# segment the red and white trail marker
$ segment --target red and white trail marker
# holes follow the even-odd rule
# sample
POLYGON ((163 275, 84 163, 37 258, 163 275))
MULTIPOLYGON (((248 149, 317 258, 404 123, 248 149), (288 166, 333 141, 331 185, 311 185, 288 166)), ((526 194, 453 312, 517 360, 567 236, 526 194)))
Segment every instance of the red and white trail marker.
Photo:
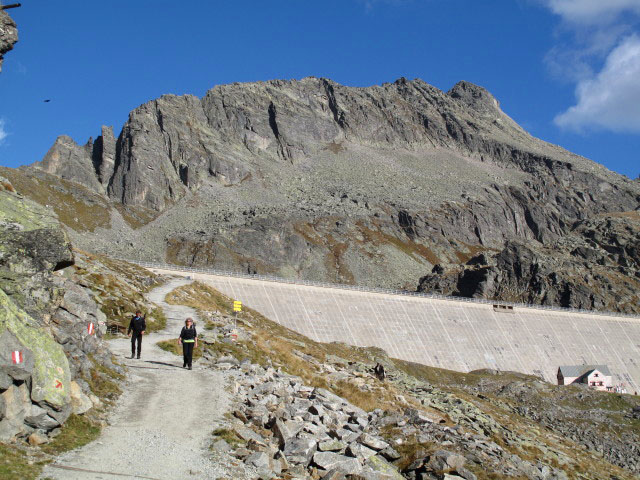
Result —
POLYGON ((92 335, 94 332, 94 323, 89 323, 87 329, 89 335, 92 335))
POLYGON ((20 364, 24 362, 23 353, 20 351, 13 351, 12 354, 12 363, 15 364, 20 364))

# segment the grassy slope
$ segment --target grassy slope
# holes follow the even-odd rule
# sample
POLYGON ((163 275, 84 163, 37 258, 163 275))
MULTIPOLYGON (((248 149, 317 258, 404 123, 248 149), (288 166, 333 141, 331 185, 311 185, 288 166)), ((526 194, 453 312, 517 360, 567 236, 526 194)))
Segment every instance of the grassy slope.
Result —
POLYGON ((114 209, 118 210, 126 222, 133 228, 138 228, 150 222, 156 218, 158 213, 143 207, 128 207, 116 202, 112 204, 107 197, 97 193, 76 182, 65 180, 42 171, 17 169, 5 167, 0 167, 0 175, 6 177, 16 189, 27 197, 42 205, 49 206, 55 211, 61 223, 78 232, 94 232, 96 228, 109 228, 111 223, 111 216, 114 209))
POLYGON ((0 174, 9 179, 17 191, 40 204, 50 206, 55 212, 62 223, 76 231, 81 232, 87 231, 92 232, 98 227, 109 228, 110 224, 110 206, 106 200, 96 193, 74 182, 70 182, 42 172, 41 176, 30 175, 21 170, 4 167, 0 167, 0 174))

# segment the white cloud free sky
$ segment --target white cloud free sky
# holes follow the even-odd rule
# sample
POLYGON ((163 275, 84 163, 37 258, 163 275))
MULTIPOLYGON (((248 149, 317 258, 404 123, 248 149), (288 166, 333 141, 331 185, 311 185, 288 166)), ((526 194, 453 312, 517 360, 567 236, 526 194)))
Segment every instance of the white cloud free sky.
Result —
POLYGON ((640 19, 640 0, 544 0, 547 7, 562 18, 564 25, 574 33, 574 44, 555 48, 550 54, 552 66, 562 64, 565 74, 576 83, 576 104, 554 118, 559 127, 580 131, 596 128, 620 132, 640 133, 640 35, 637 30, 640 19))
POLYGON ((595 25, 615 22, 622 13, 629 12, 640 14, 640 0, 546 0, 548 7, 555 13, 561 16, 565 20, 576 24, 589 25, 595 25))
POLYGON ((613 131, 628 132, 640 132, 640 37, 634 34, 627 37, 610 52, 601 71, 594 76, 580 81, 576 88, 577 104, 555 118, 556 124, 560 126, 580 130, 590 127, 599 127, 613 131))

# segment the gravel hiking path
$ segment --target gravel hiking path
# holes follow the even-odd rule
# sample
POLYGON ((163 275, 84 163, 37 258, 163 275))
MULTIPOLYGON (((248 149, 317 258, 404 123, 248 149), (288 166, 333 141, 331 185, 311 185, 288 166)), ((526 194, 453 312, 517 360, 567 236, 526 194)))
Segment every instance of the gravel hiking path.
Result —
POLYGON ((228 394, 224 390, 225 380, 222 373, 201 367, 195 362, 192 371, 182 369, 182 359, 157 347, 155 342, 172 339, 176 340, 187 316, 198 322, 196 311, 188 307, 171 305, 164 302, 166 294, 177 287, 191 282, 186 278, 173 279, 150 292, 146 298, 162 307, 167 317, 167 327, 164 331, 143 336, 141 360, 129 359, 131 342, 128 338, 109 341, 110 348, 119 362, 126 365, 129 370, 122 394, 110 417, 110 424, 97 440, 79 449, 65 453, 44 469, 41 478, 73 480, 133 478, 167 480, 182 479, 209 479, 228 475, 224 462, 214 463, 207 449, 213 430, 228 407, 228 394))

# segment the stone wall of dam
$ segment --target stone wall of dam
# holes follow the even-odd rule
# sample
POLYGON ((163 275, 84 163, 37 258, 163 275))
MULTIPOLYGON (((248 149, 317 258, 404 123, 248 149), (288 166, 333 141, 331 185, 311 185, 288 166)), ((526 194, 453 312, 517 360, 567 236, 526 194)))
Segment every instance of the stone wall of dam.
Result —
POLYGON ((557 370, 560 365, 605 364, 610 367, 615 385, 622 384, 629 392, 640 391, 640 318, 528 306, 516 306, 512 309, 496 310, 491 303, 421 296, 411 296, 263 280, 251 278, 156 269, 160 273, 187 275, 211 286, 288 328, 321 342, 339 341, 358 346, 374 346, 382 348, 392 357, 427 365, 460 371, 468 371, 485 368, 540 375, 550 382, 556 383, 557 370))

